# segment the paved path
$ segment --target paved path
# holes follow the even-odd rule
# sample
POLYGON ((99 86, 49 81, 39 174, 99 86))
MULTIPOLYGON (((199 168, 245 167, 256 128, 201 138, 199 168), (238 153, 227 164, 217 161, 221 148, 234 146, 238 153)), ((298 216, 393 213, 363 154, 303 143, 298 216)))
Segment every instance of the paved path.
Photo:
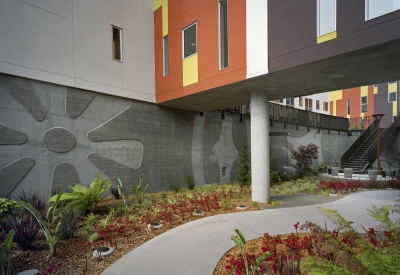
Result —
MULTIPOLYGON (((190 222, 166 232, 147 242, 124 256, 104 271, 101 275, 154 275, 158 274, 169 275, 197 275, 211 275, 220 259, 234 244, 230 238, 236 228, 240 229, 247 240, 255 239, 267 232, 272 235, 291 233, 295 231, 293 225, 297 222, 303 223, 307 220, 317 223, 323 226, 326 220, 328 228, 333 228, 333 224, 318 211, 319 206, 334 209, 348 220, 354 222, 353 226, 358 232, 363 232, 361 225, 367 228, 376 226, 377 222, 368 215, 367 210, 373 204, 378 205, 395 205, 395 199, 399 199, 400 191, 383 191, 368 191, 352 194, 341 199, 319 204, 298 207, 273 209, 258 211, 236 213, 214 216, 190 222)), ((391 218, 399 218, 398 215, 391 218)))

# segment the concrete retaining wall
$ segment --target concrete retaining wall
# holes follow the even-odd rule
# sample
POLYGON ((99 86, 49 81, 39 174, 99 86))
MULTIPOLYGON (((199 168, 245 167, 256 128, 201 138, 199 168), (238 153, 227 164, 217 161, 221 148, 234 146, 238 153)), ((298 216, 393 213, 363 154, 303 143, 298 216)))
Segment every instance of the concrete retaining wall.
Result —
MULTIPOLYGON (((124 185, 126 190, 130 192, 129 184, 136 184, 138 176, 142 177, 143 183, 149 183, 148 191, 169 190, 168 177, 177 178, 185 187, 184 168, 192 172, 198 184, 228 182, 234 180, 239 166, 239 154, 243 144, 249 141, 250 131, 250 122, 248 117, 241 123, 238 115, 225 114, 225 119, 221 119, 221 113, 213 111, 204 114, 163 107, 148 103, 12 76, 0 73, 0 197, 16 194, 20 189, 30 189, 39 190, 47 194, 67 187, 78 182, 89 184, 98 173, 102 172, 115 183, 119 177, 124 185)), ((278 123, 274 123, 271 129, 271 137, 272 169, 291 164, 288 148, 292 148, 312 142, 320 146, 319 162, 323 161, 331 165, 356 137, 341 133, 298 126, 278 123)))

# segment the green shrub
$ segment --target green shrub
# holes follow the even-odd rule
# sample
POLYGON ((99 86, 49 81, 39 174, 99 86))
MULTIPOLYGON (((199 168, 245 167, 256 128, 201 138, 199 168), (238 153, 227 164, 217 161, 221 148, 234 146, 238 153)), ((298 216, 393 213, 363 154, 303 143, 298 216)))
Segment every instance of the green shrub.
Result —
POLYGON ((180 191, 181 187, 179 180, 175 177, 170 177, 172 176, 168 177, 168 181, 171 192, 172 190, 174 193, 178 193, 180 191))
POLYGON ((277 171, 275 171, 271 169, 270 172, 270 180, 273 182, 282 182, 282 180, 277 171))
MULTIPOLYGON (((110 183, 108 178, 102 180, 102 174, 99 174, 91 184, 87 187, 81 184, 77 184, 69 187, 73 191, 70 193, 63 193, 60 200, 60 203, 64 203, 68 205, 73 205, 77 207, 77 209, 83 213, 88 213, 92 212, 95 206, 102 201, 101 196, 109 189, 112 184, 110 183)), ((50 198, 49 202, 55 202, 57 195, 55 195, 50 198)))
POLYGON ((88 236, 89 236, 94 233, 94 227, 96 220, 96 216, 92 213, 88 215, 85 220, 85 225, 84 227, 85 231, 85 235, 88 236))
POLYGON ((143 187, 141 177, 138 177, 138 186, 131 185, 133 193, 138 194, 136 195, 138 204, 142 204, 144 200, 145 192, 148 186, 148 183, 147 185, 143 187))
POLYGON ((68 239, 73 237, 76 230, 77 225, 80 214, 78 210, 74 207, 68 207, 61 210, 60 209, 61 218, 60 222, 59 237, 62 240, 68 239))
POLYGON ((236 181, 237 181, 242 185, 249 185, 251 184, 251 180, 250 169, 251 168, 250 163, 250 157, 247 144, 243 144, 242 150, 240 154, 240 162, 241 166, 239 168, 237 172, 237 176, 236 181))
POLYGON ((52 257, 56 256, 57 240, 58 231, 60 227, 61 221, 55 225, 56 219, 57 221, 59 203, 63 193, 59 193, 56 197, 52 206, 48 210, 46 215, 46 219, 42 219, 40 212, 31 205, 31 204, 21 200, 19 203, 35 217, 39 224, 45 236, 46 240, 46 244, 48 244, 50 249, 50 253, 52 257))
POLYGON ((193 175, 192 172, 186 169, 185 170, 184 169, 185 173, 185 174, 187 186, 189 190, 194 190, 196 183, 193 175))
POLYGON ((15 200, 11 200, 6 198, 0 198, 0 217, 2 218, 6 216, 11 210, 16 210, 20 207, 15 200))
POLYGON ((11 274, 12 267, 11 266, 11 256, 12 242, 14 235, 14 230, 11 230, 8 234, 6 238, 5 243, 4 245, 0 247, 0 266, 2 270, 2 275, 7 275, 11 274))

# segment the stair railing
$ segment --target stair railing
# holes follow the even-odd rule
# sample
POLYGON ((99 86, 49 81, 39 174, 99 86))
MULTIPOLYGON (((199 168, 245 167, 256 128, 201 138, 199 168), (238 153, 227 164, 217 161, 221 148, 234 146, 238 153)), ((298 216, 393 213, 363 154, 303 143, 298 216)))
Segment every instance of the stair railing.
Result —
MULTIPOLYGON (((392 140, 398 133, 400 129, 400 115, 397 116, 397 117, 385 131, 384 129, 384 133, 381 134, 380 143, 380 150, 379 154, 383 151, 392 140)), ((374 163, 377 158, 378 155, 377 150, 377 143, 375 143, 373 147, 370 150, 368 154, 368 162, 372 164, 374 163)))
MULTIPOLYGON (((377 143, 378 137, 378 135, 375 140, 373 142, 367 149, 364 153, 359 159, 360 160, 362 160, 374 147, 377 143)), ((386 129, 385 127, 381 133, 380 131, 380 133, 381 138, 384 134, 389 128, 388 126, 386 129)), ((363 171, 365 170, 364 168, 363 171)))
POLYGON ((342 169, 345 165, 357 151, 362 145, 372 134, 376 128, 376 121, 375 121, 369 125, 369 127, 364 130, 361 134, 347 149, 342 155, 340 158, 340 166, 342 169))

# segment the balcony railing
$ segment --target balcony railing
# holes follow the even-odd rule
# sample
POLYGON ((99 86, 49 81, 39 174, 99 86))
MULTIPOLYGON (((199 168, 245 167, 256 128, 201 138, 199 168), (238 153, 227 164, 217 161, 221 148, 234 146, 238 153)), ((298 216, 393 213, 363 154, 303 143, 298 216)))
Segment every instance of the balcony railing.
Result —
POLYGON ((374 120, 375 119, 371 116, 363 116, 365 117, 361 117, 351 118, 349 119, 350 125, 350 129, 352 128, 356 128, 365 129, 369 127, 374 120))
MULTIPOLYGON (((337 117, 313 112, 286 106, 270 102, 269 104, 270 112, 270 120, 312 127, 343 131, 349 131, 349 120, 346 118, 337 117)), ((225 113, 229 113, 246 115, 250 116, 250 110, 249 106, 245 105, 222 109, 225 113)))

